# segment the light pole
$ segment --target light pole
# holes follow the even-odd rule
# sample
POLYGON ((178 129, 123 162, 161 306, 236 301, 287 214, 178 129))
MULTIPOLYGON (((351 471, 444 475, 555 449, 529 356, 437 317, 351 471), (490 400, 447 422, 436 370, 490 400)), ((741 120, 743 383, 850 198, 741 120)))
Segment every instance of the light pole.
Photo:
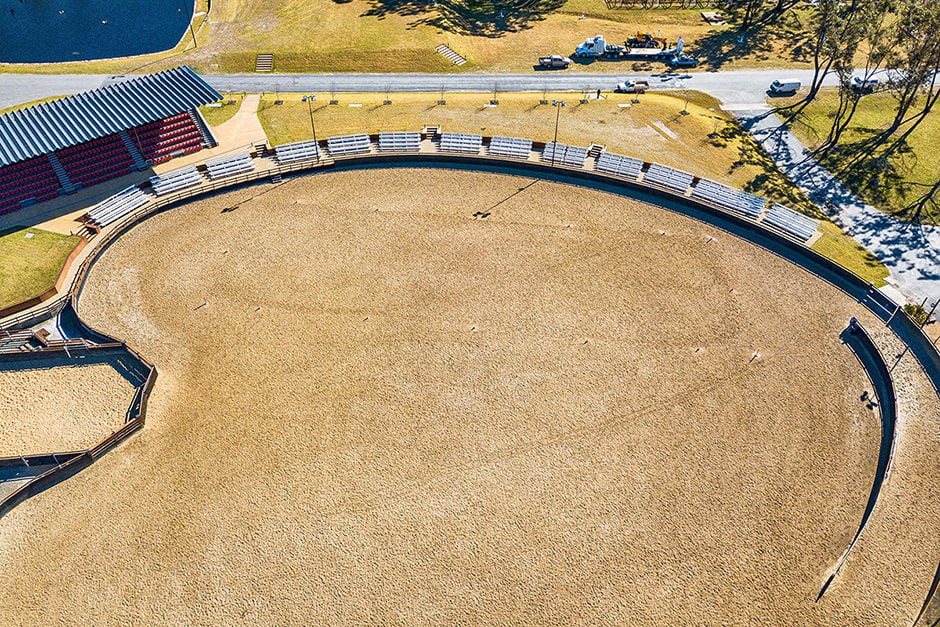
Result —
POLYGON ((555 156, 557 152, 557 146, 558 130, 560 111, 561 108, 566 106, 566 100, 552 100, 552 106, 556 108, 556 116, 554 132, 553 147, 551 160, 551 164, 553 167, 555 160, 555 156))
MULTIPOLYGON (((195 34, 192 23, 195 18, 195 12, 188 24, 189 30, 191 34, 194 46, 194 49, 198 47, 195 34)), ((181 0, 182 9, 182 13, 185 19, 186 12, 185 1, 181 0)))
POLYGON ((316 100, 316 95, 304 95, 301 100, 308 104, 308 111, 311 123, 312 133, 316 148, 316 160, 319 161, 319 145, 317 139, 315 127, 314 116, 311 103, 316 100))

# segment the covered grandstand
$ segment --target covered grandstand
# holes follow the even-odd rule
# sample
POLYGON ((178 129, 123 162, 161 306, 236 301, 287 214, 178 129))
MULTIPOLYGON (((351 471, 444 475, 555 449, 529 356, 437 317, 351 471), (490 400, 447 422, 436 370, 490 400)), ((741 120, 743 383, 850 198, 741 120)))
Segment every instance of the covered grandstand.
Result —
POLYGON ((197 108, 221 99, 221 95, 185 65, 167 71, 126 79, 98 89, 0 115, 0 215, 120 176, 217 144, 197 108))

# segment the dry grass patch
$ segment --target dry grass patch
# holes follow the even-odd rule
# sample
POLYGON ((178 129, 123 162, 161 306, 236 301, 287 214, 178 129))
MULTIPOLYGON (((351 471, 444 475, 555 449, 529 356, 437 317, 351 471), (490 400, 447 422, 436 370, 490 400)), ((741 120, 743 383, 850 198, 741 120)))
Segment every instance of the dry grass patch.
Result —
MULTIPOLYGON (((257 52, 274 52, 277 72, 459 72, 477 69, 496 71, 529 71, 540 54, 571 53, 582 40, 601 32, 613 43, 620 43, 638 31, 658 32, 673 42, 682 34, 691 51, 704 59, 703 67, 805 66, 806 10, 792 9, 783 21, 751 31, 742 43, 735 25, 712 27, 703 21, 697 9, 626 10, 615 8, 600 0, 547 0, 501 4, 463 0, 434 4, 422 1, 401 3, 388 0, 353 0, 345 3, 332 0, 213 0, 209 22, 196 18, 199 46, 193 50, 188 32, 174 51, 122 59, 59 64, 0 65, 1 71, 110 73, 161 69, 184 62, 206 72, 252 72, 257 52), (434 51, 444 42, 469 60, 459 68, 434 51)), ((638 62, 599 62, 576 66, 579 70, 611 72, 649 67, 638 62)), ((197 13, 205 9, 205 0, 198 0, 197 13)))
POLYGON ((223 94, 223 98, 221 102, 221 106, 208 106, 200 107, 200 112, 206 121, 210 126, 215 127, 220 125, 234 117, 238 112, 246 94, 223 94))

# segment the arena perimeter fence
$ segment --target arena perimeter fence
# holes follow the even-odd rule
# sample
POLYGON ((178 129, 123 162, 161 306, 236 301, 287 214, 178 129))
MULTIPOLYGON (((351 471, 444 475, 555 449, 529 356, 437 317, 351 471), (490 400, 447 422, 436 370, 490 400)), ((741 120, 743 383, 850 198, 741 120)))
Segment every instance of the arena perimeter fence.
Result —
MULTIPOLYGON (((747 240, 798 265, 856 299, 893 330, 913 354, 940 397, 940 354, 919 325, 894 301, 850 270, 812 250, 802 242, 759 223, 747 220, 706 199, 691 197, 665 186, 555 162, 522 160, 488 154, 459 154, 439 152, 435 150, 419 152, 375 152, 328 156, 317 159, 277 165, 217 180, 208 180, 200 185, 155 198, 139 209, 121 218, 98 236, 61 298, 51 300, 43 306, 0 322, 1 329, 24 328, 52 317, 70 303, 78 310, 78 302, 91 268, 103 252, 123 234, 147 218, 191 200, 222 190, 233 189, 258 182, 311 172, 376 167, 449 167, 510 174, 537 174, 544 179, 567 183, 577 181, 584 186, 643 199, 652 195, 660 207, 689 216, 747 240)), ((120 342, 150 368, 150 374, 136 396, 124 427, 98 445, 34 480, 0 503, 0 517, 15 504, 6 506, 17 494, 22 493, 17 503, 82 469, 143 426, 147 400, 156 378, 156 368, 125 343, 120 342)), ((271 152, 265 141, 252 142, 252 158, 257 159, 271 152)), ((322 154, 327 153, 327 140, 317 142, 322 154)), ((546 142, 533 142, 533 149, 544 149, 546 142)), ((377 145, 379 134, 370 134, 370 141, 377 145)), ((432 138, 428 133, 421 133, 422 141, 432 138)), ((485 137, 484 146, 492 139, 485 137)))
MULTIPOLYGON (((85 325, 88 330, 112 341, 99 344, 93 344, 81 349, 85 354, 118 351, 125 357, 129 357, 146 376, 142 384, 137 386, 134 396, 125 414, 125 420, 123 426, 91 448, 81 451, 27 455, 0 458, 0 468, 18 467, 22 468, 53 465, 53 467, 39 474, 0 500, 0 518, 20 503, 70 477, 91 464, 144 426, 148 399, 157 378, 157 371, 154 365, 143 358, 141 354, 126 343, 109 337, 85 325)), ((76 350, 69 351, 63 346, 36 351, 0 354, 0 362, 8 361, 38 360, 65 354, 71 360, 76 350)))
POLYGON ((877 504, 881 489, 888 479, 893 464, 897 440, 897 399, 890 370, 881 352, 863 325, 853 319, 841 336, 844 343, 853 351, 869 378, 878 402, 878 408, 882 423, 882 429, 878 462, 867 504, 855 535, 836 563, 836 567, 827 579, 818 594, 817 601, 821 599, 840 572, 861 536, 877 504))

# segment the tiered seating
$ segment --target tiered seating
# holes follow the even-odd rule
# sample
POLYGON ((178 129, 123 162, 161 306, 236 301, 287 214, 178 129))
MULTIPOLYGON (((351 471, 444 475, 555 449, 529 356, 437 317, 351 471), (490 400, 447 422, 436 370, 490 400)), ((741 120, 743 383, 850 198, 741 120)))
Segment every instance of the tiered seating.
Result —
POLYGON ((279 163, 286 163, 319 158, 319 149, 316 141, 310 140, 301 141, 280 145, 275 147, 276 158, 279 163))
POLYGON ((327 138, 328 149, 330 153, 335 156, 370 152, 371 148, 369 137, 367 134, 355 134, 351 135, 335 136, 327 138))
POLYGON ((630 157, 604 151, 599 156, 596 163, 596 169, 602 172, 635 180, 638 179, 644 161, 630 157))
POLYGON ((249 153, 245 152, 218 158, 205 162, 209 172, 209 177, 214 180, 254 170, 255 165, 249 153))
POLYGON ((0 168, 0 215, 20 209, 20 203, 25 201, 40 202, 54 198, 58 195, 59 181, 47 157, 40 156, 0 168))
POLYGON ((588 148, 563 144, 552 142, 548 142, 542 154, 542 159, 556 164, 561 164, 578 167, 583 167, 588 153, 588 148))
POLYGON ((33 336, 32 330, 18 330, 8 331, 4 330, 0 332, 0 353, 7 352, 16 352, 28 350, 28 345, 33 336))
POLYGON ((489 154, 504 156, 514 158, 528 159, 530 155, 532 146, 532 140, 527 138, 510 137, 502 136, 493 136, 489 145, 489 154))
POLYGON ((645 183, 650 183, 678 191, 684 193, 690 186, 694 177, 688 173, 658 164, 652 164, 646 172, 643 179, 645 183))
POLYGON ((729 186, 706 179, 700 179, 692 191, 692 197, 697 198, 711 202, 756 220, 766 206, 767 202, 764 198, 759 197, 729 186))
POLYGON ((150 180, 153 190, 158 196, 173 192, 200 184, 205 180, 193 165, 172 171, 159 176, 151 177, 150 180))
POLYGON ((416 132, 383 132, 379 134, 379 151, 410 152, 415 152, 420 150, 420 133, 416 132))
POLYGON ((198 151, 203 147, 203 138, 198 127, 189 112, 184 112, 165 119, 130 129, 128 133, 136 144, 143 157, 155 164, 166 161, 174 157, 198 151))
POLYGON ((56 151, 57 156, 72 183, 88 186, 130 173, 133 169, 134 161, 119 135, 113 134, 92 141, 56 151))
POLYGON ((447 152, 458 152, 479 154, 482 144, 482 136, 478 134, 443 132, 441 135, 440 150, 447 152))
POLYGON ((142 191, 136 186, 131 186, 98 204, 86 214, 87 221, 101 228, 105 227, 146 204, 149 200, 149 196, 142 191))
POLYGON ((763 222, 778 229, 804 242, 812 237, 818 228, 819 222, 794 211, 780 204, 772 204, 764 215, 763 222))

